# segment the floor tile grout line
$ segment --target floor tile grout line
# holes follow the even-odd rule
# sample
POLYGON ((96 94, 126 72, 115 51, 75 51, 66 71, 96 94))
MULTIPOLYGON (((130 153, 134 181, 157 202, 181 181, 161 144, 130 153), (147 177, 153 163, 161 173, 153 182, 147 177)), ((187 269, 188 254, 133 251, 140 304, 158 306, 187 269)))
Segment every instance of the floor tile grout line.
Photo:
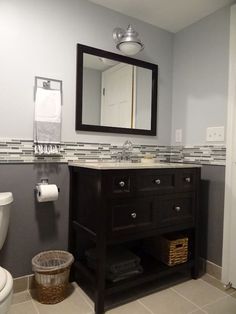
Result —
POLYGON ((150 310, 152 309, 150 309, 139 299, 136 301, 143 306, 146 310, 152 314, 155 314, 150 310))
MULTIPOLYGON (((199 308, 199 309, 204 311, 204 308, 209 305, 216 303, 221 300, 225 299, 225 298, 229 297, 234 298, 230 296, 231 295, 226 294, 222 297, 219 297, 219 298, 206 304, 199 308)), ((170 289, 172 289, 177 293, 185 298, 184 296, 179 293, 173 288, 170 289)), ((193 302, 187 299, 187 298, 185 299, 191 302, 193 302)), ((198 305, 195 306, 199 307, 198 305)), ((218 290, 222 291, 219 289, 218 289, 218 290)), ((194 303, 193 303, 194 305, 196 304, 194 303)), ((210 284, 209 285, 212 287, 210 284)))
POLYGON ((201 310, 201 307, 200 307, 196 304, 180 293, 173 288, 170 288, 170 290, 171 290, 184 299, 189 302, 196 307, 197 307, 198 310, 201 310))
POLYGON ((206 275, 220 282, 221 282, 221 281, 212 275, 210 275, 210 274, 206 272, 205 275, 206 275))
MULTIPOLYGON (((205 280, 201 278, 200 279, 207 283, 211 286, 215 287, 216 288, 224 293, 228 294, 226 295, 231 295, 235 293, 236 293, 236 289, 232 287, 231 287, 227 289, 226 287, 225 291, 217 287, 213 284, 212 284, 205 280), (224 292, 230 289, 232 289, 235 291, 228 293, 224 292)), ((207 273, 205 274, 210 277, 211 278, 212 278, 217 281, 221 284, 222 284, 222 287, 224 287, 224 284, 219 280, 213 276, 212 276, 207 273)))
POLYGON ((204 313, 207 314, 208 314, 206 311, 201 308, 196 310, 195 310, 188 313, 189 314, 193 314, 199 311, 204 313))
MULTIPOLYGON (((79 289, 75 288, 75 291, 79 294, 80 298, 81 296, 82 298, 89 307, 91 309, 94 311, 94 308, 88 301, 82 293, 79 293, 81 292, 77 290, 79 289)), ((77 287, 81 289, 79 286, 77 287)))
POLYGON ((19 305, 24 304, 33 300, 31 299, 27 300, 22 302, 11 304, 12 307, 19 305))
POLYGON ((35 303, 34 302, 33 297, 31 301, 33 305, 33 306, 36 311, 37 314, 41 314, 40 313, 35 303))
POLYGON ((20 302, 10 304, 12 305, 12 306, 24 303, 29 301, 32 300, 31 294, 30 294, 28 290, 24 290, 24 291, 16 293, 13 293, 13 297, 14 299, 14 295, 18 294, 19 293, 24 293, 28 294, 29 298, 30 299, 20 302))
POLYGON ((230 298, 235 299, 229 295, 227 295, 225 296, 220 298, 205 305, 200 309, 204 309, 206 307, 216 303, 220 301, 225 299, 230 298))
POLYGON ((218 290, 225 294, 225 295, 229 295, 227 293, 218 288, 213 285, 212 285, 209 283, 200 278, 198 279, 200 280, 212 288, 216 289, 218 292, 218 290))
POLYGON ((236 296, 236 291, 234 291, 228 294, 228 295, 232 296, 234 293, 236 296))

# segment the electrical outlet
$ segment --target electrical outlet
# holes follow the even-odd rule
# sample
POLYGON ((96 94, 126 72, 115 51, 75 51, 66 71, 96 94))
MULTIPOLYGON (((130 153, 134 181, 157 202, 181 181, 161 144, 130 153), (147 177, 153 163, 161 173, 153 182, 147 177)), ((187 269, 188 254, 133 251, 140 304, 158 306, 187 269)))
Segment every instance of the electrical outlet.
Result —
POLYGON ((206 131, 206 141, 211 142, 215 142, 224 141, 224 128, 223 126, 221 127, 208 127, 206 131))
POLYGON ((182 129, 176 129, 175 132, 175 142, 177 143, 181 143, 182 141, 182 129))

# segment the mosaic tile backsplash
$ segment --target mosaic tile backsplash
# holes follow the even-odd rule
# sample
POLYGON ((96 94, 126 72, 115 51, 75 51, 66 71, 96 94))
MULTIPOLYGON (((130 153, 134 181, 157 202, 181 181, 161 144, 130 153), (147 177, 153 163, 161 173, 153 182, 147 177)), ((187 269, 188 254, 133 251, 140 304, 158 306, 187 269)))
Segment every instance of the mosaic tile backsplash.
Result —
MULTIPOLYGON (((93 161, 104 160, 108 161, 116 158, 116 157, 122 150, 122 146, 105 143, 66 142, 62 142, 60 156, 34 156, 34 145, 32 140, 6 139, 0 139, 0 163, 37 163, 54 162, 66 163, 69 161, 93 161)), ((168 146, 146 145, 134 145, 132 153, 133 157, 143 158, 145 154, 150 153, 161 161, 168 162, 182 162, 204 164, 225 165, 226 150, 225 145, 184 146, 168 146)))

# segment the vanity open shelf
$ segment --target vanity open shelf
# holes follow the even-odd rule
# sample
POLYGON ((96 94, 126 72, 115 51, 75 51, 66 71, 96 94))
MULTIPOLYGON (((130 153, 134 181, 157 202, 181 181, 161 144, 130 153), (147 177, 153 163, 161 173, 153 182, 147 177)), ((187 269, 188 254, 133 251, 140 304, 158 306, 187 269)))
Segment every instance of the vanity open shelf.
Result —
MULTIPOLYGON (((117 169, 93 165, 90 169, 89 164, 70 164, 70 202, 69 249, 75 258, 71 279, 77 281, 79 285, 87 291, 94 301, 96 314, 102 314, 106 309, 116 305, 111 303, 110 299, 115 300, 117 295, 127 292, 127 299, 131 301, 130 292, 140 286, 154 285, 158 287, 165 278, 174 279, 176 274, 182 273, 191 274, 192 278, 198 278, 198 199, 200 176, 200 167, 189 165, 171 164, 149 167, 117 169), (185 234, 188 239, 188 257, 186 262, 173 266, 168 266, 159 260, 148 248, 148 241, 157 239, 161 236, 174 233, 185 234), (139 258, 142 272, 133 276, 114 282, 107 280, 106 267, 109 249, 115 250, 118 246, 127 249, 139 258), (95 269, 90 268, 85 257, 87 250, 95 248, 96 263, 95 269)), ((148 290, 144 288, 143 295, 148 290)))

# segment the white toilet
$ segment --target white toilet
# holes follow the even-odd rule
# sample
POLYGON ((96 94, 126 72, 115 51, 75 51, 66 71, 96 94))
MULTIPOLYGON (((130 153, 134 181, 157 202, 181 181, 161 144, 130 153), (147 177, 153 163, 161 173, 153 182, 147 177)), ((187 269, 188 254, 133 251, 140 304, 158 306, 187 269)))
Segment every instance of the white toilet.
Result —
MULTIPOLYGON (((0 314, 7 314, 10 308, 13 290, 13 279, 11 275, 8 271, 1 267, 0 268, 0 314)), ((3 192, 5 193, 0 193, 0 251, 6 239, 6 238, 9 222, 11 205, 13 201, 13 198, 12 193, 8 192, 3 192)))

